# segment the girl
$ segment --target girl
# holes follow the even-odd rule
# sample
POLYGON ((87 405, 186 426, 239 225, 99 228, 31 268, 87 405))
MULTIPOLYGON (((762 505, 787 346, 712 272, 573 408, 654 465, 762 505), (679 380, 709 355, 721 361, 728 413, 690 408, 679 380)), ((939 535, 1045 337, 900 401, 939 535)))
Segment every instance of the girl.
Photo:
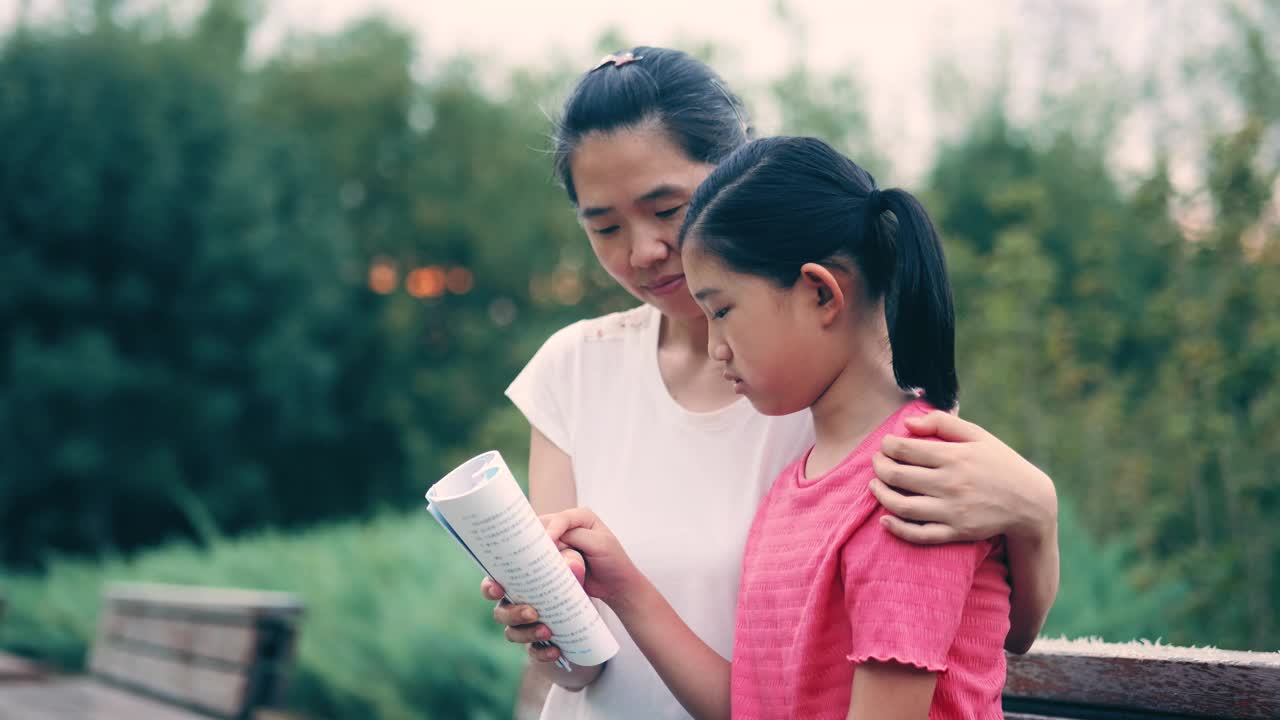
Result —
MULTIPOLYGON (((576 323, 551 337, 511 385, 507 394, 530 421, 529 497, 539 514, 588 505, 607 517, 639 568, 703 641, 727 658, 733 648, 733 617, 744 545, 754 511, 779 470, 815 442, 809 415, 764 416, 738 395, 706 352, 709 324, 689 292, 675 237, 694 190, 727 155, 748 141, 750 125, 743 105, 708 66, 676 50, 641 47, 613 57, 584 75, 566 102, 556 132, 556 169, 601 266, 644 305, 631 311, 576 323)), ((952 440, 941 444, 887 435, 876 457, 876 496, 891 512, 889 531, 912 542, 935 543, 1007 535, 1013 587, 1009 650, 1025 651, 1040 628, 1057 587, 1056 495, 1048 477, 984 430, 948 414, 936 413, 908 421, 913 432, 952 440)), ((623 647, 605 668, 557 669, 558 650, 533 648, 535 677, 555 683, 548 694, 541 685, 545 718, 684 718, 688 716, 606 606, 601 611, 623 647)), ((531 607, 499 605, 494 612, 511 642, 524 644, 548 636, 531 607)), ((483 592, 496 601, 502 590, 486 580, 483 592)))
POLYGON ((1009 599, 1002 542, 985 540, 922 547, 899 540, 885 528, 886 512, 871 493, 876 448, 884 435, 909 433, 907 420, 955 407, 958 389, 954 358, 954 315, 942 250, 930 221, 914 198, 901 190, 879 191, 868 173, 817 139, 774 138, 752 142, 726 159, 692 196, 680 235, 687 283, 709 319, 708 350, 735 389, 765 416, 784 416, 809 408, 817 439, 810 450, 781 472, 757 511, 747 539, 739 594, 732 665, 698 638, 630 560, 618 540, 590 510, 572 510, 546 517, 550 534, 584 554, 588 592, 607 602, 682 704, 698 717, 791 718, 949 718, 973 720, 1000 718, 1009 599))

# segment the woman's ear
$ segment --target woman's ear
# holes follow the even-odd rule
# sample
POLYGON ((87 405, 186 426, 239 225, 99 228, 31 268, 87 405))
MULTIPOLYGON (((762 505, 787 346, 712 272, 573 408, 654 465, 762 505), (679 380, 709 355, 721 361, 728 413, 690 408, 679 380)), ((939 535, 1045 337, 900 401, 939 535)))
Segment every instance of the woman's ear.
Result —
POLYGON ((827 267, 817 263, 807 263, 801 266, 797 289, 803 292, 802 298, 806 307, 810 307, 817 312, 823 327, 830 325, 845 307, 846 299, 845 292, 834 273, 827 267))

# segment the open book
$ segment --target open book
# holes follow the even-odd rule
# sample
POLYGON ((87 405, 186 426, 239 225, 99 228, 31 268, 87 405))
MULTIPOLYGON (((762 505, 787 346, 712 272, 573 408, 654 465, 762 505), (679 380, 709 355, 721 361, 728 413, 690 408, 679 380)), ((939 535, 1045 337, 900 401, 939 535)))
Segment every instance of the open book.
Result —
POLYGON ((503 586, 511 603, 532 605, 539 613, 539 621, 548 626, 563 657, 580 666, 599 665, 615 655, 619 647, 594 606, 566 564, 498 452, 492 450, 466 462, 435 483, 426 494, 429 512, 463 547, 490 577, 503 586))

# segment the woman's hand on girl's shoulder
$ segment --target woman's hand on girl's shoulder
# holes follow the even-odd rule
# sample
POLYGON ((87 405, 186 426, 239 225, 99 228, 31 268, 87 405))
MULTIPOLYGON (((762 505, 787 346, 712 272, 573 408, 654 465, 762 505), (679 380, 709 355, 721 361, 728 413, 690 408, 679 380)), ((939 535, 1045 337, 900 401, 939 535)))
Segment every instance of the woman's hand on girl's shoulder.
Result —
POLYGON ((1055 530, 1057 519, 1057 495, 1051 478, 982 427, 945 412, 938 411, 907 420, 907 429, 917 437, 886 436, 873 459, 876 476, 870 487, 878 501, 892 514, 882 519, 888 531, 909 542, 928 544, 981 540, 1000 535, 1038 537, 1055 530))

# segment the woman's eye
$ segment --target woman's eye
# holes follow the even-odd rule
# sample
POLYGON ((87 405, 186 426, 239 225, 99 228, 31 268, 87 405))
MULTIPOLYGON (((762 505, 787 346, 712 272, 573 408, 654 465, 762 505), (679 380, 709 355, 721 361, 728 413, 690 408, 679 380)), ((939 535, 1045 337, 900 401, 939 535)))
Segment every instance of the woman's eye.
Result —
POLYGON ((666 210, 659 211, 655 214, 661 218, 668 218, 673 216, 680 210, 685 207, 685 204, 681 204, 666 210))
POLYGON ((717 311, 712 315, 713 319, 720 319, 726 316, 731 308, 729 306, 717 311))
POLYGON ((614 225, 598 229, 594 229, 593 232, 599 235, 609 235, 613 234, 618 231, 620 226, 614 225))

